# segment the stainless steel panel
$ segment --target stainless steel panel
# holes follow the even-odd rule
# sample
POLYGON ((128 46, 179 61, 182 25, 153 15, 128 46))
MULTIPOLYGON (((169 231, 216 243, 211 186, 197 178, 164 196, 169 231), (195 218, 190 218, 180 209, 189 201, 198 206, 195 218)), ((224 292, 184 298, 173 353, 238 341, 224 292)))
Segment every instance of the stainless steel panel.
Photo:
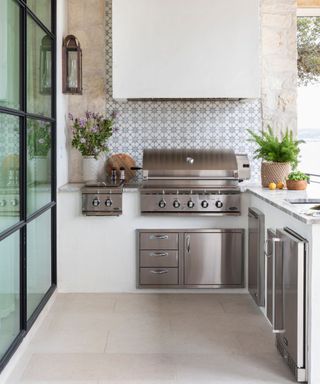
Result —
POLYGON ((157 195, 150 193, 141 192, 141 213, 180 213, 185 214, 200 213, 204 213, 208 214, 213 213, 229 214, 234 215, 239 215, 241 210, 241 197, 240 193, 221 194, 219 193, 205 193, 201 194, 179 193, 176 190, 175 193, 166 193, 157 195), (188 205, 192 202, 192 206, 188 205))
POLYGON ((238 178, 241 180, 246 180, 250 179, 251 175, 250 163, 247 155, 245 154, 236 154, 236 156, 238 167, 238 178))
POLYGON ((147 250, 143 251, 140 251, 140 267, 178 267, 178 251, 166 250, 147 250))
POLYGON ((282 241, 282 267, 283 279, 282 286, 283 308, 283 316, 284 332, 278 335, 287 352, 295 362, 298 368, 305 366, 305 313, 306 309, 305 300, 305 265, 306 261, 305 242, 302 238, 288 230, 278 230, 277 235, 282 241))
POLYGON ((221 230, 210 233, 185 233, 185 279, 184 283, 188 285, 195 285, 199 286, 204 285, 243 286, 243 233, 241 230, 237 231, 227 230, 221 230))
POLYGON ((122 212, 122 194, 98 193, 82 193, 82 212, 87 215, 112 215, 112 214, 116 215, 120 215, 122 212))
POLYGON ((249 270, 248 277, 249 291, 258 306, 264 306, 265 302, 265 262, 264 251, 265 237, 264 214, 256 208, 249 208, 248 216, 249 216, 248 248, 248 264, 249 270))
POLYGON ((144 233, 140 233, 140 250, 154 250, 158 249, 165 250, 173 250, 178 249, 178 233, 156 232, 150 233, 149 231, 144 233))
POLYGON ((266 276, 267 280, 266 306, 266 309, 267 317, 272 325, 273 322, 273 267, 274 255, 273 250, 274 248, 272 240, 277 237, 275 231, 268 229, 267 234, 267 238, 265 250, 267 270, 266 276))
POLYGON ((177 285, 178 283, 178 268, 140 268, 140 284, 145 285, 177 285))

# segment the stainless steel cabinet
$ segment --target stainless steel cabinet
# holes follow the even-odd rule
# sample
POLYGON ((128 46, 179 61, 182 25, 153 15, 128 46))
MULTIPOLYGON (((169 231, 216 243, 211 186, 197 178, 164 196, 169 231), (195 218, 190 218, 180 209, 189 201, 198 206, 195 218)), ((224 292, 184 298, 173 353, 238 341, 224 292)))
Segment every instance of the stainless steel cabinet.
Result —
POLYGON ((307 339, 306 334, 307 330, 306 325, 307 308, 306 301, 306 271, 308 255, 307 253, 308 247, 307 241, 290 229, 287 228, 283 229, 278 229, 275 237, 272 231, 268 231, 267 268, 267 280, 268 284, 267 295, 267 315, 273 326, 273 331, 276 335, 277 346, 279 351, 293 372, 298 381, 304 382, 306 379, 306 343, 307 339))
POLYGON ((265 302, 265 264, 264 253, 265 233, 264 214, 256 208, 249 208, 248 214, 249 218, 248 247, 248 278, 249 292, 258 306, 264 306, 265 302))
POLYGON ((218 229, 202 230, 166 230, 162 232, 155 230, 138 230, 137 284, 139 288, 212 288, 236 288, 244 286, 244 252, 243 247, 244 229, 218 229))
POLYGON ((185 270, 185 284, 199 286, 212 286, 243 286, 243 232, 240 230, 219 230, 206 233, 185 233, 185 270))

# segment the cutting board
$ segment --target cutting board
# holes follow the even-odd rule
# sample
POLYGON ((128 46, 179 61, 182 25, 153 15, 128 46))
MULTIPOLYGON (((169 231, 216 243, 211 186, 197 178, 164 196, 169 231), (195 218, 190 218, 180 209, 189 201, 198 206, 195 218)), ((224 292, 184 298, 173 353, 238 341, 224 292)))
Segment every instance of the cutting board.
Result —
POLYGON ((111 176, 112 170, 114 167, 117 171, 117 176, 120 177, 120 169, 122 166, 125 170, 125 175, 127 183, 131 179, 135 176, 136 172, 137 171, 131 170, 131 167, 136 167, 136 162, 130 155, 122 153, 120 154, 115 154, 108 158, 106 165, 106 170, 108 175, 111 176))

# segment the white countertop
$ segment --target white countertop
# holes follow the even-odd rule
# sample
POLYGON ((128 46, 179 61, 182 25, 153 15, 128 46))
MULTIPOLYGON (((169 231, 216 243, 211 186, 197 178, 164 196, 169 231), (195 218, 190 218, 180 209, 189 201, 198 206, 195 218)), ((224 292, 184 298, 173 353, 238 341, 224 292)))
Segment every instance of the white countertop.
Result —
POLYGON ((313 199, 320 199, 320 185, 309 185, 306 191, 302 191, 276 190, 270 190, 266 188, 258 187, 248 187, 246 191, 260 198, 275 207, 303 222, 307 224, 320 224, 320 216, 314 216, 306 214, 306 211, 309 209, 304 205, 296 204, 292 204, 287 201, 289 199, 306 199, 304 198, 313 199))

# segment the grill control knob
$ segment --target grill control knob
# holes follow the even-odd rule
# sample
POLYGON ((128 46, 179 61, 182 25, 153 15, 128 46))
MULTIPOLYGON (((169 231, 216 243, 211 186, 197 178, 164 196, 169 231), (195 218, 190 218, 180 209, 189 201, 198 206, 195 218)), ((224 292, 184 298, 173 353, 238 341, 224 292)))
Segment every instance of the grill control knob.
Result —
POLYGON ((173 207, 175 208, 179 208, 181 204, 180 204, 179 200, 175 200, 173 203, 173 207))
POLYGON ((204 208, 208 208, 209 204, 205 199, 203 202, 202 200, 201 206, 204 208))
POLYGON ((215 205, 216 205, 217 208, 222 208, 223 207, 223 203, 221 201, 217 201, 215 205))
POLYGON ((95 207, 98 207, 101 203, 99 199, 97 198, 96 198, 92 201, 92 205, 95 207))
POLYGON ((6 200, 2 199, 4 200, 0 200, 0 207, 5 207, 7 203, 6 200))
POLYGON ((165 208, 166 207, 166 203, 165 200, 162 199, 159 203, 159 207, 161 208, 165 208))
POLYGON ((195 203, 191 200, 190 199, 187 203, 187 205, 189 208, 193 208, 195 205, 195 203))
POLYGON ((18 200, 14 198, 14 200, 13 198, 10 202, 10 205, 14 207, 18 205, 18 200))
POLYGON ((109 197, 105 202, 106 207, 111 207, 113 203, 111 199, 109 197))

